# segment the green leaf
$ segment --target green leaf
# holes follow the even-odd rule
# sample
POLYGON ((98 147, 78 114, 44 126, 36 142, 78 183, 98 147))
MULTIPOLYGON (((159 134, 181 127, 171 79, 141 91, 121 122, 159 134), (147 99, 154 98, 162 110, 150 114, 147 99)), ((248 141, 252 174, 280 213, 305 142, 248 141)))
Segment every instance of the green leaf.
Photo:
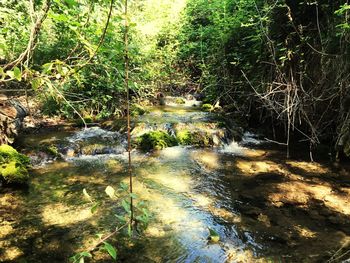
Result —
POLYGON ((127 220, 124 216, 116 215, 115 215, 120 222, 122 223, 126 223, 127 221, 127 220))
POLYGON ((5 79, 5 73, 3 68, 1 66, 0 69, 0 78, 1 80, 5 79))
POLYGON ((113 187, 109 186, 107 186, 105 190, 106 194, 111 198, 114 198, 115 196, 115 191, 113 187))
POLYGON ((208 228, 209 232, 209 239, 213 242, 218 242, 220 239, 220 237, 218 233, 214 230, 210 228, 208 228))
POLYGON ((42 68, 43 68, 42 71, 43 73, 47 73, 51 71, 53 66, 53 63, 47 63, 43 65, 42 68))
POLYGON ((88 194, 86 189, 84 187, 83 192, 84 196, 91 202, 92 202, 92 199, 90 195, 88 194))
POLYGON ((22 76, 21 71, 18 67, 14 67, 13 71, 15 79, 19 81, 21 81, 22 76))
POLYGON ((34 90, 38 89, 41 85, 41 80, 40 78, 36 78, 31 81, 31 85, 34 90))
POLYGON ((124 200, 122 200, 122 205, 124 209, 126 212, 130 212, 130 203, 128 201, 124 200))
POLYGON ((12 80, 14 77, 14 72, 9 70, 7 72, 6 70, 6 75, 8 75, 12 80))
POLYGON ((84 251, 80 253, 81 256, 86 257, 92 258, 92 257, 91 253, 87 252, 88 251, 84 251))
POLYGON ((107 242, 104 242, 104 245, 103 250, 104 248, 115 261, 117 257, 117 252, 115 248, 113 247, 115 246, 113 246, 107 242))
POLYGON ((100 202, 96 202, 91 208, 91 210, 90 208, 91 213, 95 213, 97 209, 100 205, 101 203, 100 202))
POLYGON ((65 1, 69 8, 71 8, 77 5, 77 2, 73 0, 65 0, 65 1))
POLYGON ((128 195, 134 199, 137 199, 137 195, 134 193, 131 193, 128 195))
POLYGON ((128 190, 128 184, 127 184, 123 182, 120 183, 120 188, 125 191, 128 190))

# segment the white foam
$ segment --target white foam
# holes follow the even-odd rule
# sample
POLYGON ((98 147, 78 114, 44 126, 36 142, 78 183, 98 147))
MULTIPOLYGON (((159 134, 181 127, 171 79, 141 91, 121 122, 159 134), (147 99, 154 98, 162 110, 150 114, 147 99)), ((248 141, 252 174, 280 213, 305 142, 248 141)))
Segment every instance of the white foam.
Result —
POLYGON ((103 138, 115 138, 119 136, 120 134, 117 132, 108 131, 103 129, 99 127, 90 127, 77 132, 72 136, 68 138, 67 138, 69 142, 74 142, 88 139, 96 137, 103 138))

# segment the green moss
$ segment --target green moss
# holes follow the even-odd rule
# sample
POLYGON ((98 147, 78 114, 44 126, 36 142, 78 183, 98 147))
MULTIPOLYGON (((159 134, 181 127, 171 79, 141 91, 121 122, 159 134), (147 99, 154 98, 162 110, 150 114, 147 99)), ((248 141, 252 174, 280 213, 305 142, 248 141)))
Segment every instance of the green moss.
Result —
POLYGON ((48 153, 53 156, 55 157, 59 156, 59 154, 57 146, 53 145, 51 145, 46 148, 47 153, 48 153))
POLYGON ((84 146, 81 147, 81 153, 84 155, 91 155, 103 153, 105 148, 107 146, 100 143, 95 143, 93 144, 88 144, 84 146))
POLYGON ((176 104, 185 104, 185 100, 182 98, 177 98, 175 101, 176 104))
POLYGON ((84 122, 82 121, 84 120, 86 124, 93 123, 94 121, 93 116, 89 115, 87 115, 83 116, 83 120, 81 119, 81 118, 76 119, 75 122, 78 126, 83 126, 84 124, 84 122))
POLYGON ((133 104, 132 106, 131 104, 130 112, 131 116, 139 116, 144 114, 147 113, 146 109, 141 106, 137 104, 133 104))
POLYGON ((202 110, 205 111, 211 111, 215 108, 210 104, 206 103, 207 104, 203 104, 201 107, 202 110))
POLYGON ((9 183, 24 183, 28 180, 29 176, 27 169, 29 162, 29 158, 26 156, 19 153, 12 147, 4 144, 0 146, 0 177, 4 180, 9 183))
POLYGON ((137 143, 140 149, 144 150, 142 151, 147 151, 155 149, 162 149, 164 148, 178 145, 177 139, 173 137, 167 133, 163 131, 151 131, 153 132, 146 133, 141 136, 137 139, 137 143))
POLYGON ((177 132, 177 138, 180 144, 183 145, 190 145, 206 147, 211 146, 212 144, 210 136, 206 133, 197 131, 191 132, 187 130, 184 130, 177 132))

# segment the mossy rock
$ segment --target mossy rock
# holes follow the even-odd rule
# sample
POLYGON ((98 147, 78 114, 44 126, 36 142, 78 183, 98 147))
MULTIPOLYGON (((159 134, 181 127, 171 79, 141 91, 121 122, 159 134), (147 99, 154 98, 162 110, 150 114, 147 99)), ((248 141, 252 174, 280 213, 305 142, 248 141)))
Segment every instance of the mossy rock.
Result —
POLYGON ((133 104, 132 106, 131 104, 130 111, 130 115, 135 117, 138 116, 143 115, 148 112, 147 111, 144 107, 143 107, 137 104, 133 104))
POLYGON ((87 115, 85 116, 83 116, 83 120, 80 118, 76 119, 75 122, 78 126, 83 126, 84 124, 84 120, 86 124, 90 124, 94 122, 93 116, 87 115))
POLYGON ((179 131, 177 134, 177 138, 179 143, 182 145, 191 145, 192 143, 192 134, 187 130, 182 130, 184 131, 179 131))
POLYGON ((209 112, 214 110, 214 108, 211 104, 205 103, 207 104, 203 104, 201 107, 202 110, 205 111, 209 112))
POLYGON ((4 144, 0 146, 0 178, 9 183, 25 183, 29 178, 29 174, 27 168, 30 162, 28 157, 19 153, 12 147, 4 144))
POLYGON ((181 145, 189 145, 205 147, 212 146, 213 144, 213 142, 211 136, 205 132, 195 131, 191 132, 187 130, 182 130, 177 133, 177 139, 181 145))
POLYGON ((90 155, 101 154, 106 153, 106 150, 107 146, 102 144, 94 143, 96 144, 91 144, 85 145, 81 147, 81 153, 84 155, 90 155))
POLYGON ((149 151, 155 149, 155 150, 159 150, 168 147, 170 147, 178 145, 177 139, 174 137, 163 131, 153 131, 144 134, 138 138, 137 139, 137 144, 141 150, 145 151, 149 151))
POLYGON ((50 145, 46 148, 46 152, 50 155, 54 157, 59 157, 60 153, 59 155, 59 151, 57 147, 58 146, 52 145, 50 145))
POLYGON ((177 98, 175 101, 176 104, 185 104, 185 100, 182 98, 177 98))

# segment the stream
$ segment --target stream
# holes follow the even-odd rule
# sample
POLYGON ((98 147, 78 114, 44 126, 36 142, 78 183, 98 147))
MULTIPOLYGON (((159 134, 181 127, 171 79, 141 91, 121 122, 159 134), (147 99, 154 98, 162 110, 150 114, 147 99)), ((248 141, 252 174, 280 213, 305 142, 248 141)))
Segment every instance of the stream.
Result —
MULTIPOLYGON (((217 124, 217 114, 200 111, 199 102, 186 99, 184 104, 179 105, 170 100, 167 105, 150 107, 149 113, 134 118, 133 139, 151 130, 164 130, 171 134, 178 129, 205 130, 211 137, 211 147, 185 146, 176 146, 146 153, 139 150, 132 150, 134 190, 140 200, 146 200, 153 216, 144 235, 131 242, 121 237, 118 246, 118 261, 123 262, 327 262, 340 248, 342 252, 350 245, 350 178, 346 170, 335 170, 326 164, 312 163, 301 159, 285 161, 285 151, 273 146, 254 133, 245 131, 241 141, 235 141, 225 128, 217 124), (208 241, 209 228, 214 230, 221 236, 218 243, 208 241)), ((68 258, 81 249, 89 247, 97 240, 96 233, 104 234, 113 229, 116 211, 104 191, 108 185, 117 187, 122 182, 128 183, 127 166, 126 138, 124 133, 99 127, 91 127, 84 130, 69 127, 61 130, 53 130, 25 136, 19 143, 23 149, 32 155, 33 168, 27 189, 9 188, 0 189, 0 262, 68 262, 68 258), (48 158, 45 153, 35 150, 39 146, 54 146, 62 158, 48 158), (102 204, 96 213, 91 214, 91 204, 84 198, 83 189, 102 204)), ((89 262, 113 262, 107 255, 97 252, 89 262)))

